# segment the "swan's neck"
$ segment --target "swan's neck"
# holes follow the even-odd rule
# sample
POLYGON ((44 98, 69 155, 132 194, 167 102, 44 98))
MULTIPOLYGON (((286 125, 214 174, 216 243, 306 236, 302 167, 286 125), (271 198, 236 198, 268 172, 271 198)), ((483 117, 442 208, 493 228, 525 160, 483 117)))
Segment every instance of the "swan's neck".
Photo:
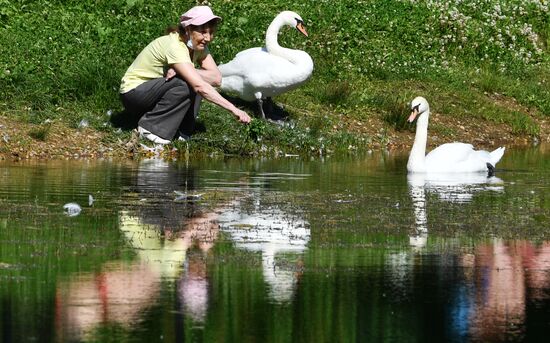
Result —
POLYGON ((425 172, 425 160, 427 140, 427 134, 429 115, 429 110, 427 110, 418 118, 416 130, 415 139, 409 157, 408 163, 407 165, 408 171, 415 172, 425 172))
POLYGON ((297 65, 305 63, 309 63, 310 58, 305 59, 303 58, 305 54, 302 51, 281 47, 278 42, 278 34, 281 28, 286 25, 283 18, 276 17, 273 21, 268 28, 266 32, 266 48, 269 53, 283 58, 287 60, 292 63, 297 65))

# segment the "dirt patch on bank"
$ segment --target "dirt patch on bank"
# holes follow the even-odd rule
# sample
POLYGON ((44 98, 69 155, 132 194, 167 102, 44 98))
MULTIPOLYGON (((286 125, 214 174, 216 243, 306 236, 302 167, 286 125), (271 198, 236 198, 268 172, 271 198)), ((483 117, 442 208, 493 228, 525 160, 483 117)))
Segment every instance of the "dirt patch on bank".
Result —
POLYGON ((123 141, 109 142, 107 134, 88 128, 70 128, 63 124, 54 122, 40 125, 31 124, 9 119, 5 117, 0 117, 0 159, 7 160, 38 159, 67 159, 113 157, 127 157, 128 152, 123 141))
MULTIPOLYGON (((431 113, 430 118, 428 137, 428 151, 442 144, 457 141, 470 143, 479 149, 489 149, 501 146, 509 147, 530 145, 536 143, 550 143, 550 120, 542 118, 538 115, 531 113, 526 108, 518 108, 522 113, 527 113, 540 129, 539 136, 535 137, 515 133, 509 125, 478 119, 473 120, 462 117, 455 117, 434 112, 431 113)), ((359 132, 373 138, 373 148, 399 149, 410 149, 414 141, 416 127, 412 123, 409 128, 398 131, 378 117, 371 117, 366 121, 351 120, 340 124, 339 130, 347 130, 351 132, 359 132)), ((520 106, 514 103, 509 106, 520 106)))
MULTIPOLYGON (((132 158, 139 149, 136 137, 126 134, 122 134, 118 137, 89 128, 71 128, 61 123, 54 122, 40 125, 26 123, 0 116, 0 160, 47 159, 77 159, 114 158, 132 158)), ((430 134, 428 142, 428 150, 447 142, 459 141, 472 143, 476 148, 492 149, 501 146, 523 146, 537 142, 546 143, 550 142, 550 122, 546 119, 533 117, 540 128, 539 137, 531 137, 514 134, 511 128, 506 125, 482 120, 468 120, 442 115, 436 112, 430 118, 430 134)), ((392 128, 380 118, 372 117, 365 122, 360 122, 356 120, 342 121, 334 129, 363 134, 371 138, 371 149, 377 149, 382 148, 395 150, 410 149, 414 139, 414 126, 407 130, 397 131, 392 128)))

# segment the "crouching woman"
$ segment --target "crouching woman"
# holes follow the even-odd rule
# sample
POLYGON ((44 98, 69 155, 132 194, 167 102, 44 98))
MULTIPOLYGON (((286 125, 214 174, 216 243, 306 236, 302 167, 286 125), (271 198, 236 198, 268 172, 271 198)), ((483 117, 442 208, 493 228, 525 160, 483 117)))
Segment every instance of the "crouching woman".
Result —
POLYGON ((195 6, 181 16, 176 30, 154 40, 142 50, 123 76, 120 88, 120 98, 126 110, 139 117, 138 130, 141 136, 159 144, 168 144, 173 140, 189 136, 193 131, 201 97, 231 112, 240 122, 247 123, 251 120, 247 113, 237 108, 214 89, 221 84, 221 75, 213 58, 209 53, 208 45, 212 40, 221 17, 215 15, 208 6, 195 6))

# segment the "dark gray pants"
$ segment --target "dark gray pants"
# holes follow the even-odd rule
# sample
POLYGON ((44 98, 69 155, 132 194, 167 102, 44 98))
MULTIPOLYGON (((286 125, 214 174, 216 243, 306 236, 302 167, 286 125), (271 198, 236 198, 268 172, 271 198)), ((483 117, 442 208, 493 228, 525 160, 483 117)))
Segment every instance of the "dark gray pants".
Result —
POLYGON ((195 120, 199 110, 200 106, 201 97, 197 95, 183 79, 175 77, 167 81, 163 78, 153 79, 142 84, 130 91, 120 95, 121 100, 126 110, 139 117, 138 125, 162 138, 170 140, 177 138, 179 131, 188 136, 193 133, 195 125, 195 120))

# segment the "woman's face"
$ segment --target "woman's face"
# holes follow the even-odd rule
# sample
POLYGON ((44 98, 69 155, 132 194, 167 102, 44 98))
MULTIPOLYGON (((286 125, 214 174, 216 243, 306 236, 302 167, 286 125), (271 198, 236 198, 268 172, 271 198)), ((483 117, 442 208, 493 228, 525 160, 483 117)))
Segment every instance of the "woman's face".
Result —
POLYGON ((205 49, 209 43, 213 40, 216 29, 216 27, 212 25, 202 25, 200 26, 194 26, 188 30, 188 35, 191 40, 193 45, 193 49, 196 50, 201 51, 205 49))

